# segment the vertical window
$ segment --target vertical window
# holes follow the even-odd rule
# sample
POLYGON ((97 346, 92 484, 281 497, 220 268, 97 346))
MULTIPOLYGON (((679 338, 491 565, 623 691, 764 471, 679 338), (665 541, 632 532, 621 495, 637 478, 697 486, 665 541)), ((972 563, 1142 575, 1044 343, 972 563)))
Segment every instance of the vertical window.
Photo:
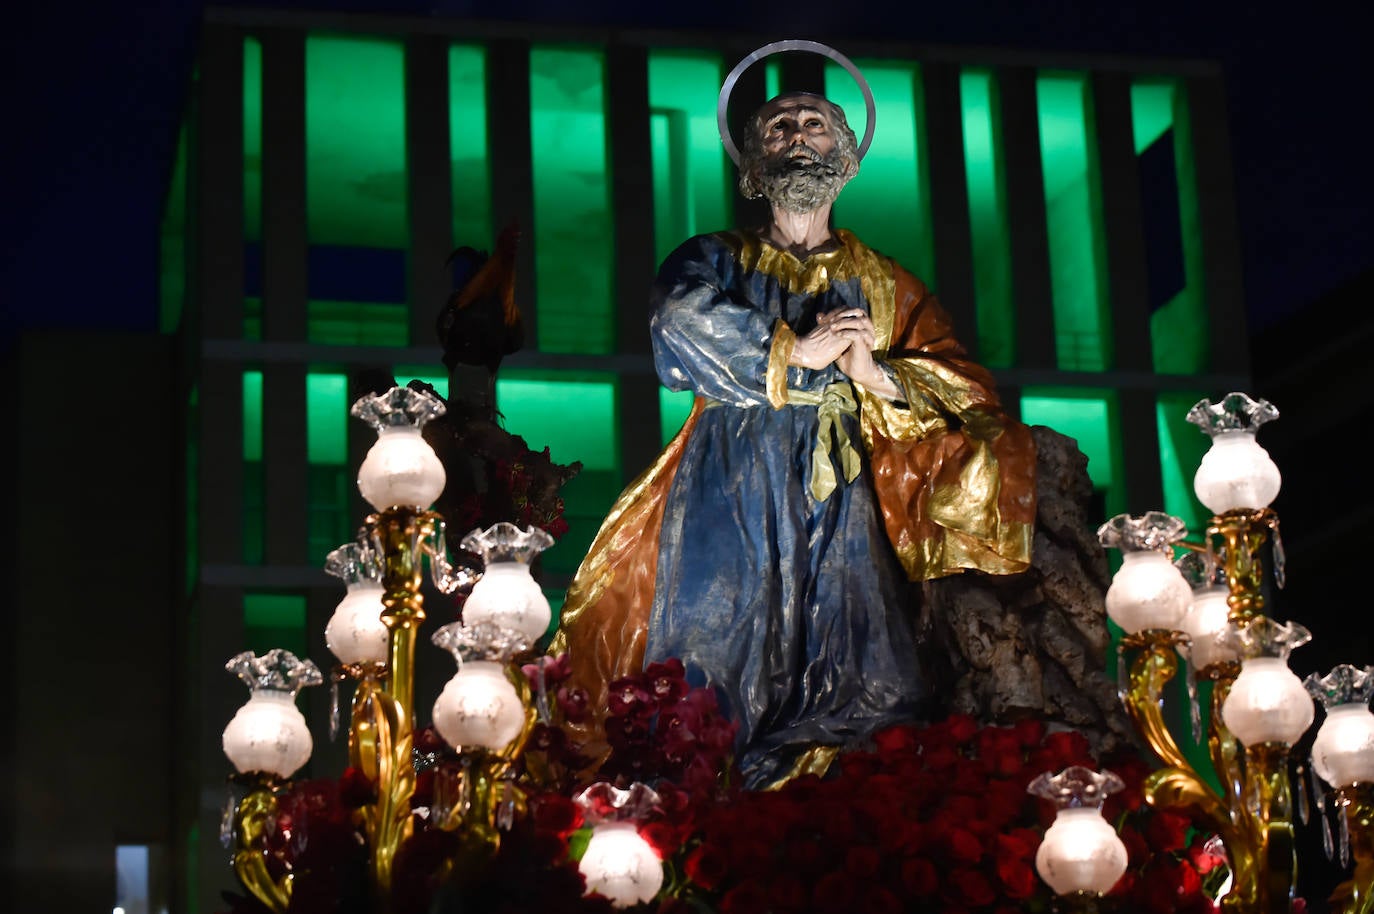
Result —
POLYGON ((179 131, 172 174, 165 206, 161 219, 159 239, 159 327, 162 333, 174 333, 181 324, 186 292, 186 251, 187 229, 186 214, 188 139, 186 126, 184 122, 179 131))
POLYGON ((597 354, 613 352, 615 344, 613 299, 614 229, 610 213, 604 61, 601 51, 576 48, 534 47, 530 54, 531 134, 535 223, 534 236, 538 298, 537 344, 540 351, 597 354))
MULTIPOLYGON (((857 61, 874 95, 878 128, 858 174, 842 191, 834 207, 836 225, 853 231, 866 244, 890 256, 933 287, 937 285, 928 199, 924 186, 925 157, 918 143, 918 125, 920 120, 917 66, 909 62, 857 61)), ((841 66, 831 63, 826 65, 825 90, 827 97, 842 107, 851 126, 860 142, 866 129, 865 98, 852 76, 841 66)))
POLYGON ((350 404, 347 399, 347 377, 342 374, 311 373, 306 376, 308 523, 308 562, 321 567, 330 551, 351 540, 352 519, 348 511, 350 476, 348 470, 347 439, 350 404))
POLYGON ((1160 373, 1188 374, 1206 372, 1209 365, 1209 324, 1203 292, 1201 239, 1191 152, 1184 115, 1186 100, 1182 87, 1174 80, 1141 78, 1131 86, 1132 116, 1141 187, 1141 204, 1148 268, 1154 367, 1160 373))
POLYGON ((1010 235, 1007 215, 999 113, 995 82, 988 70, 964 68, 960 76, 960 86, 965 168, 969 207, 979 361, 991 368, 1006 368, 1015 365, 1016 315, 1012 288, 1010 235))
POLYGON ((116 895, 112 911, 116 914, 158 914, 167 910, 167 886, 168 880, 166 847, 162 845, 134 844, 119 844, 115 850, 116 895))
POLYGON ((562 488, 569 531, 544 555, 544 568, 555 573, 572 574, 583 557, 621 487, 617 409, 617 381, 610 375, 512 371, 497 380, 497 404, 509 432, 521 436, 535 452, 547 447, 553 462, 566 465, 581 460, 583 469, 562 488))
POLYGON ((1210 438, 1195 425, 1187 421, 1186 416, 1191 407, 1207 395, 1203 393, 1169 392, 1159 394, 1157 405, 1157 419, 1164 500, 1163 511, 1184 520, 1192 534, 1196 535, 1203 531, 1211 516, 1198 500, 1193 489, 1193 476, 1202 457, 1210 446, 1210 438))
POLYGON ((265 477, 263 461, 263 375, 260 370, 244 371, 242 379, 243 439, 243 561, 247 564, 260 564, 264 561, 265 477))
POLYGON ((406 345, 408 338, 406 259, 409 242, 405 124, 404 45, 396 40, 309 34, 305 46, 305 123, 308 254, 308 339, 312 342, 343 345, 406 345))
POLYGON ((729 228, 730 197, 733 190, 717 126, 716 107, 722 77, 720 56, 715 53, 658 49, 649 53, 648 69, 656 252, 658 263, 686 239, 697 234, 729 228))
POLYGON ((1078 73, 1043 73, 1037 79, 1037 98, 1058 367, 1066 371, 1103 371, 1110 368, 1110 314, 1106 299, 1103 263, 1101 216, 1094 146, 1090 136, 1085 74, 1078 73))
POLYGON ((1079 450, 1088 457, 1087 469, 1100 505, 1093 506, 1101 521, 1124 511, 1126 502, 1121 467, 1119 423, 1114 392, 1101 390, 1026 388, 1020 400, 1022 421, 1030 425, 1043 425, 1076 440, 1079 450))
POLYGON ((244 215, 244 241, 249 242, 260 242, 262 237, 261 204, 262 176, 262 110, 263 90, 262 49, 259 40, 247 36, 244 40, 243 55, 242 115, 244 215))
POLYGON ((490 166, 487 142, 487 128, 485 48, 475 45, 452 45, 449 50, 449 114, 453 231, 455 246, 467 245, 480 250, 490 250, 494 242, 490 193, 490 166))

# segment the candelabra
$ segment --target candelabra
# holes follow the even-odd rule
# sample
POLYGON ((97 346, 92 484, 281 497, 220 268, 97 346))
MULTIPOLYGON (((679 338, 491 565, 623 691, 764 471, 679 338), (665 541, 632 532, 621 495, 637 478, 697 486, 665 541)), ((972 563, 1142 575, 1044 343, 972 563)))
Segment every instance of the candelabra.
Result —
MULTIPOLYGON (((536 721, 536 700, 517 665, 550 624, 550 606, 530 574, 530 562, 554 541, 547 533, 503 523, 467 534, 460 546, 485 560, 481 574, 455 567, 446 556, 444 519, 429 508, 444 490, 446 470, 422 435, 423 424, 446 411, 443 402, 427 392, 399 387, 358 400, 350 411, 378 433, 358 472, 358 489, 373 509, 354 541, 329 554, 325 569, 343 581, 347 590, 326 627, 326 643, 337 660, 331 730, 338 728, 338 683, 354 680, 348 731, 348 764, 366 783, 372 799, 356 808, 356 827, 365 841, 375 910, 389 911, 396 862, 419 822, 413 805, 418 767, 435 766, 435 800, 425 811, 425 827, 451 831, 457 840, 440 876, 493 854, 520 800, 509 773, 536 721), (432 719, 455 764, 443 764, 415 747, 414 657, 417 635, 426 617, 422 589, 425 567, 439 592, 468 594, 463 619, 435 630, 432 642, 453 653, 460 667, 434 703, 432 719)), ((294 700, 299 688, 324 681, 315 663, 275 649, 262 657, 242 653, 227 664, 250 686, 251 697, 224 731, 224 748, 243 794, 227 811, 225 836, 234 849, 233 868, 243 886, 273 911, 285 912, 290 904, 293 874, 270 847, 279 796, 311 755, 311 736, 294 700)))
MULTIPOLYGON (((1232 886, 1220 901, 1223 912, 1276 914, 1292 910, 1296 887, 1291 750, 1314 722, 1314 697, 1326 707, 1326 718, 1313 743, 1311 771, 1324 818, 1328 805, 1338 809, 1341 861, 1356 860, 1352 878, 1337 889, 1331 901, 1349 914, 1374 912, 1374 717, 1367 706, 1374 687, 1374 669, 1340 665, 1327 676, 1300 680, 1287 666, 1289 653, 1312 637, 1298 622, 1280 623, 1265 614, 1266 551, 1272 558, 1274 584, 1283 587, 1284 569, 1278 517, 1269 507, 1280 489, 1280 472, 1255 437, 1259 427, 1279 414, 1270 403, 1233 392, 1216 404, 1204 399, 1186 417, 1212 439, 1193 480, 1195 493, 1212 515, 1200 543, 1184 540, 1188 532, 1182 520, 1160 512, 1112 517, 1097 532, 1103 546, 1120 549, 1122 560, 1106 595, 1106 613, 1122 630, 1118 659, 1122 700, 1135 727, 1161 764, 1144 783, 1145 799, 1154 806, 1183 808, 1202 829, 1219 836, 1231 866, 1232 886), (1203 736, 1195 682, 1212 683, 1205 742, 1218 788, 1187 759, 1164 716, 1164 686, 1178 674, 1180 656, 1187 661, 1195 740, 1203 736)), ((1065 884, 1064 895, 1093 895, 1106 889, 1065 884)), ((1117 851, 1110 841, 1094 846, 1091 857, 1111 858, 1117 851)), ((1042 877, 1060 892, 1046 865, 1040 866, 1042 877)), ((1070 780, 1089 780, 1079 771, 1070 780)))

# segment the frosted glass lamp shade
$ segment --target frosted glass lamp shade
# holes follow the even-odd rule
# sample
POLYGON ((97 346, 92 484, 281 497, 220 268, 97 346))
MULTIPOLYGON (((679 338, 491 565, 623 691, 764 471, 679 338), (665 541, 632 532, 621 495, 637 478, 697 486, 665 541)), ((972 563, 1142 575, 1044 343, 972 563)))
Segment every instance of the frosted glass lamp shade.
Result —
POLYGON ((295 704, 293 693, 268 689, 254 690, 249 699, 236 713, 223 732, 222 743, 225 754, 239 773, 264 772, 288 779, 309 760, 313 747, 313 742, 304 717, 295 704))
POLYGON ((1348 787, 1356 783, 1374 783, 1374 716, 1363 702, 1353 702, 1329 708, 1313 742, 1311 757, 1313 768, 1324 781, 1336 788, 1348 787))
POLYGON ((552 617, 550 604, 532 575, 528 565, 518 560, 488 563, 482 576, 474 586, 463 607, 463 622, 470 627, 486 621, 519 633, 532 645, 547 631, 552 617))
POLYGON ((381 617, 384 606, 382 602, 383 586, 376 581, 362 581, 350 586, 326 626, 325 637, 328 648, 342 664, 384 663, 388 660, 389 632, 381 617))
POLYGON ((1192 591, 1186 580, 1164 552, 1148 550, 1123 552, 1121 566, 1114 576, 1105 598, 1107 615, 1128 634, 1154 629, 1177 630, 1192 600, 1192 591))
POLYGON ((1097 807, 1060 808, 1036 853, 1035 862, 1037 872, 1056 894, 1063 895, 1079 892, 1106 894, 1126 871, 1128 856, 1123 842, 1097 807))
POLYGON ((1229 591, 1223 587, 1209 587, 1194 591, 1192 602, 1180 625, 1181 630, 1188 634, 1191 643, 1188 649, 1188 657, 1194 669, 1200 670, 1216 664, 1238 659, 1238 654, 1229 637, 1230 632, 1228 595, 1229 591))
POLYGON ((1200 462, 1194 478, 1194 490, 1201 503, 1217 516, 1238 509, 1257 510, 1270 506, 1280 490, 1281 476, 1276 464, 1257 442, 1253 430, 1230 430, 1214 433, 1211 446, 1200 462))
POLYGON ((1286 658, 1272 657, 1254 657, 1243 662, 1241 670, 1222 706, 1222 719, 1228 729, 1245 746, 1271 743, 1296 744, 1312 723, 1315 715, 1311 699, 1301 680, 1287 667, 1286 658))
POLYGON ((447 481, 444 467, 430 445, 425 441, 419 428, 403 425, 382 428, 359 469, 357 484, 363 497, 374 509, 381 511, 394 506, 412 506, 424 509, 429 508, 442 492, 447 481))
POLYGON ((579 865, 588 893, 598 893, 609 899, 614 907, 622 908, 652 900, 662 887, 664 877, 662 862, 651 846, 638 833, 635 823, 630 821, 609 821, 596 825, 579 865))
POLYGON ((519 735, 525 723, 525 708, 514 686, 506 676, 502 663, 489 660, 467 660, 445 686, 433 707, 434 726, 445 741, 455 748, 480 747, 495 751, 503 750, 519 735))

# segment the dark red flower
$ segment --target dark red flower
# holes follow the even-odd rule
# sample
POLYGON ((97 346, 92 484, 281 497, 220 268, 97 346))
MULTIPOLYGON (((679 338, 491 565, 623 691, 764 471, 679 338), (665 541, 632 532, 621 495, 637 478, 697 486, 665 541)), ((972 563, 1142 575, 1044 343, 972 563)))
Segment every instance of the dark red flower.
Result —
POLYGON ((823 911, 841 911, 850 909, 854 901, 855 883, 852 876, 842 871, 835 870, 826 873, 817 880, 812 894, 816 908, 823 911))
POLYGON ((766 911, 770 900, 768 894, 758 881, 750 880, 731 888, 722 898, 720 904, 720 914, 761 914, 766 911))
POLYGON ((658 702, 660 707, 664 707, 681 699, 688 691, 684 667, 680 659, 671 658, 666 661, 650 663, 644 670, 643 677, 649 684, 649 690, 654 700, 658 702))
POLYGON ((926 898, 934 895, 939 886, 939 876, 934 864, 931 860, 925 857, 912 857, 903 861, 900 874, 903 887, 913 896, 919 898, 926 898))
MULTIPOLYGON (((859 909, 868 914, 903 914, 904 907, 900 898, 887 888, 881 885, 870 885, 862 895, 863 903, 859 909)), ((831 910, 845 910, 844 906, 831 910)))
POLYGON ((948 900, 974 907, 991 904, 996 899, 996 892, 985 876, 976 870, 965 868, 956 868, 947 875, 943 890, 943 894, 948 900))
POLYGON ((888 757, 917 751, 920 745, 915 727, 905 725, 888 728, 873 734, 872 741, 880 757, 888 757))
POLYGON ((794 873, 780 874, 769 880, 767 884, 768 904, 767 911, 771 914, 805 914, 813 910, 810 905, 811 897, 807 886, 795 871, 794 873))
POLYGON ((729 871, 729 861, 718 846, 708 843, 702 843, 693 849, 688 855, 683 865, 684 871, 691 882, 707 890, 714 890, 721 884, 729 871))
POLYGON ((343 772, 339 780, 339 799, 347 808, 355 809, 376 801, 377 796, 375 785, 359 768, 350 765, 343 772))
POLYGON ((1036 872, 1027 860, 1008 857, 998 857, 996 864, 996 872, 1007 896, 1014 899, 1025 899, 1034 894, 1039 882, 1036 872))
POLYGON ((1154 809, 1146 826, 1145 837, 1154 850, 1172 851, 1182 850, 1186 845, 1190 819, 1184 814, 1171 809, 1154 809))
POLYGON ((590 699, 588 693, 580 688, 559 687, 555 695, 558 706, 566 720, 571 723, 581 723, 587 719, 590 709, 590 699))
POLYGON ((956 827, 949 829, 945 837, 945 846, 951 860, 962 863, 975 863, 983 856, 983 845, 969 829, 956 827))
POLYGON ((639 829, 639 835, 662 857, 666 857, 676 852, 682 844, 683 836, 678 828, 667 822, 660 820, 654 820, 643 824, 639 829))
POLYGON ((527 803, 533 825, 537 831, 565 837, 580 827, 583 821, 582 811, 572 800, 562 795, 550 792, 537 794, 531 797, 527 803))
POLYGON ((611 714, 618 717, 632 716, 637 717, 646 717, 655 712, 656 706, 652 699, 652 694, 641 675, 617 679, 611 682, 608 688, 608 707, 611 714))
POLYGON ((877 874, 882 863, 881 855, 876 847, 865 845, 851 846, 845 855, 844 864, 844 870, 853 877, 866 881, 870 880, 877 874))

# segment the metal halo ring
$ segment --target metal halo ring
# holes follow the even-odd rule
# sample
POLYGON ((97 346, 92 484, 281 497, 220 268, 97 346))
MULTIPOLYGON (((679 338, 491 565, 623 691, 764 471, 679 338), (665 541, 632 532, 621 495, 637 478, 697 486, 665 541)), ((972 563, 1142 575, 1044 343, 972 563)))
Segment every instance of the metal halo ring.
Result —
POLYGON ((876 117, 876 107, 871 89, 859 70, 850 59, 833 48, 818 42, 800 39, 790 39, 770 43, 755 50, 737 64, 724 81, 718 99, 718 129, 723 145, 737 167, 740 163, 740 153, 730 133, 727 118, 727 109, 730 96, 739 78, 748 67, 762 59, 784 51, 807 51, 824 56, 843 66, 856 81, 864 95, 866 107, 866 128, 864 137, 858 148, 858 156, 861 161, 870 146, 873 137, 876 117))

